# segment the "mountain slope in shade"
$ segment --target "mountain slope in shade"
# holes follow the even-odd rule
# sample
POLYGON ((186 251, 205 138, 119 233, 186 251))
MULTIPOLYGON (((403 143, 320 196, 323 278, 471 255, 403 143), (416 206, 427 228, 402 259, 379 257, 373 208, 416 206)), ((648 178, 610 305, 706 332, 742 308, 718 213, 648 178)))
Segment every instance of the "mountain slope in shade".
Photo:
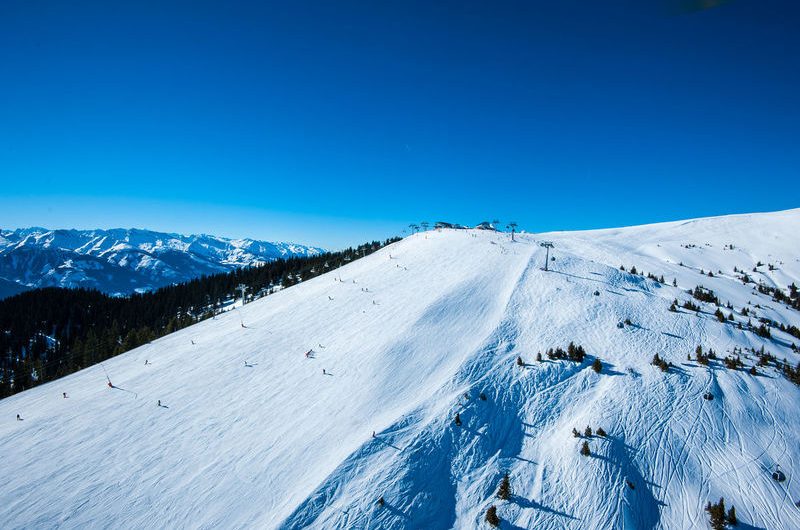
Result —
POLYGON ((6 295, 15 285, 17 290, 42 287, 78 287, 93 288, 112 294, 123 294, 152 290, 162 286, 185 281, 199 276, 229 271, 235 268, 260 264, 279 258, 318 254, 322 249, 290 243, 272 243, 247 239, 235 240, 206 235, 187 236, 134 229, 88 230, 49 230, 42 228, 28 228, 0 232, 0 296, 6 295))
POLYGON ((785 288, 800 279, 800 209, 779 213, 723 217, 612 230, 516 236, 480 230, 447 230, 418 233, 344 267, 180 331, 91 368, 0 401, 0 449, 5 479, 0 486, 0 525, 4 528, 311 528, 395 529, 485 528, 485 510, 495 504, 506 529, 707 529, 706 503, 724 497, 728 506, 735 505, 741 528, 800 529, 798 422, 800 389, 771 364, 749 375, 760 347, 795 366, 800 358, 791 345, 799 340, 773 327, 771 338, 760 337, 746 327, 760 318, 800 327, 799 312, 742 283, 733 267, 766 284, 785 288), (714 305, 696 301, 703 311, 668 310, 673 300, 693 300, 685 291, 699 285, 712 289, 735 320, 719 322, 714 305), (694 359, 697 345, 722 357, 741 347, 744 369, 727 369, 719 359, 704 367, 694 359), (535 357, 574 340, 589 354, 583 363, 535 357), (504 501, 494 495, 503 474, 509 473, 513 495, 504 501), (665 284, 620 270, 620 265, 664 276, 665 284), (587 426, 604 428, 608 436, 573 437, 587 426), (650 363, 655 353, 674 365, 666 374, 650 363), (543 241, 553 241, 551 269, 545 273, 543 241), (781 483, 770 478, 777 464, 788 478, 781 483), (595 356, 603 361, 600 374, 590 368, 595 356), (591 457, 578 453, 584 440, 590 445, 591 457))
POLYGON ((0 299, 12 296, 28 289, 27 287, 17 283, 0 278, 0 299))

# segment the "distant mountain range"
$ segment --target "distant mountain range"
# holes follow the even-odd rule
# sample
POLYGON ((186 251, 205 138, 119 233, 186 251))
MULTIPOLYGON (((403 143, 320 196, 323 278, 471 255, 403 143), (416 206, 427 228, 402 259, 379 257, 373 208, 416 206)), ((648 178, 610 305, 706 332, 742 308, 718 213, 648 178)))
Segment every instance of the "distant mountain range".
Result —
POLYGON ((208 235, 183 235, 136 229, 82 230, 56 230, 34 227, 12 230, 0 230, 0 299, 29 289, 42 287, 93 288, 110 294, 121 295, 151 290, 205 275, 229 271, 236 268, 256 265, 286 257, 316 255, 325 249, 284 242, 268 242, 249 239, 230 239, 208 235))

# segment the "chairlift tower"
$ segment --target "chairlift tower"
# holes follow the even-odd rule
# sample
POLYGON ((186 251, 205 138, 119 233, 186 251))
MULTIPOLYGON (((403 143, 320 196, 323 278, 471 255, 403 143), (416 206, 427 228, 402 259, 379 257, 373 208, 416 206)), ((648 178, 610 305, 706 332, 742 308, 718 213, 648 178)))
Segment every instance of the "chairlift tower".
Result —
POLYGON ((540 246, 546 248, 546 258, 544 270, 548 272, 549 256, 549 250, 554 247, 553 243, 549 241, 545 241, 540 243, 540 246))
POLYGON ((512 222, 508 223, 508 227, 511 229, 511 242, 515 241, 514 237, 516 229, 518 225, 516 222, 512 222))
POLYGON ((245 294, 248 288, 245 284, 241 283, 235 288, 241 292, 242 302, 243 306, 245 303, 245 294))

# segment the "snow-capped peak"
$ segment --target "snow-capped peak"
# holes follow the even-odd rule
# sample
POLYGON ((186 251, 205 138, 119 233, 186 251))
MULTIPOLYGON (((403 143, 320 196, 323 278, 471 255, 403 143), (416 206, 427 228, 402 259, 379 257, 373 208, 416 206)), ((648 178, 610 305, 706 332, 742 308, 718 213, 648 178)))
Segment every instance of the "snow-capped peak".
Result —
MULTIPOLYGON (((136 229, 82 230, 51 230, 36 227, 0 231, 0 278, 24 289, 50 286, 95 288, 113 294, 140 292, 205 275, 268 262, 281 257, 312 255, 323 251, 323 249, 291 243, 233 239, 207 235, 184 235, 136 229), (67 275, 58 272, 68 260, 74 273, 67 275)), ((0 298, 5 292, 0 288, 0 298)))

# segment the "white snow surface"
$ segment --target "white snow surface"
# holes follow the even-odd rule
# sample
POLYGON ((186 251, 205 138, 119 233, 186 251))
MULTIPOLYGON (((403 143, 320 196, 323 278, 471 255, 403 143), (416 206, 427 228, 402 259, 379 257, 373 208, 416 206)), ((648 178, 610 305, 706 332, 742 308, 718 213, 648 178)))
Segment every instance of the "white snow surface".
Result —
MULTIPOLYGON (((0 401, 0 528, 349 528, 483 529, 486 508, 496 504, 505 529, 684 529, 709 527, 704 505, 721 497, 735 506, 742 528, 800 529, 798 420, 800 389, 772 367, 758 375, 727 369, 718 360, 706 368, 686 358, 699 344, 723 356, 735 347, 762 347, 796 366, 800 356, 789 349, 795 338, 774 329, 772 340, 716 320, 708 303, 701 313, 667 311, 672 299, 689 300, 686 290, 702 284, 733 305, 737 323, 743 306, 779 322, 800 326, 800 315, 733 277, 735 265, 757 280, 784 288, 800 279, 800 209, 599 231, 517 235, 475 230, 443 230, 416 234, 346 266, 158 340, 96 366, 0 401), (535 360, 536 353, 574 341, 586 347, 587 362, 535 360), (582 457, 573 430, 587 427, 602 427, 609 436, 589 438, 592 456, 582 457), (504 501, 495 496, 501 476, 508 471, 514 496, 504 501), (620 270, 619 265, 665 276, 667 286, 620 270), (676 367, 666 375, 649 363, 656 352, 676 367), (552 271, 543 272, 545 239, 554 242, 552 271), (786 482, 774 482, 769 475, 777 463, 786 474, 786 482), (605 363, 600 375, 590 368, 593 356, 605 363), (104 368, 117 388, 108 388, 104 368), (628 317, 634 325, 617 328, 628 317), (518 368, 517 355, 529 364, 518 368), (713 269, 714 279, 699 273, 713 269)), ((756 361, 754 355, 744 355, 746 369, 756 361)))

